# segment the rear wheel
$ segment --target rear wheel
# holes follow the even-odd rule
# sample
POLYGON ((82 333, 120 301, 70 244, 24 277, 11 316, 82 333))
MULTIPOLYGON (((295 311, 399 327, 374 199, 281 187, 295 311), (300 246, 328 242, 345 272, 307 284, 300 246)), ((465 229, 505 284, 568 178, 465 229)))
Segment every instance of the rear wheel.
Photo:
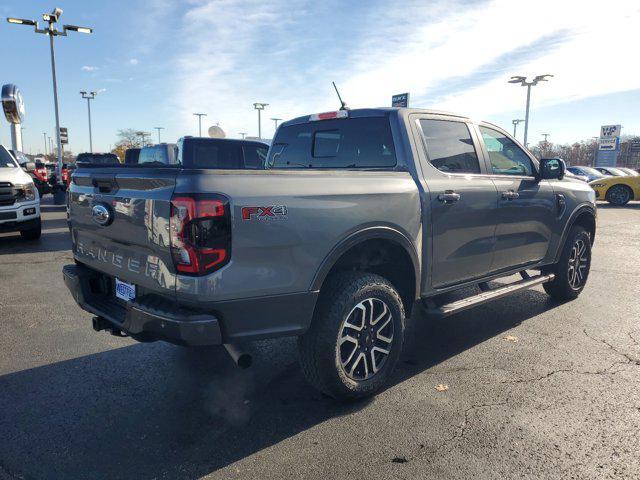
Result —
POLYGON ((613 205, 618 206, 622 206, 626 204, 631 200, 632 196, 632 190, 626 185, 619 184, 611 187, 607 192, 605 197, 607 201, 613 205))
POLYGON ((555 274, 555 278, 552 282, 548 282, 543 285, 546 292, 553 298, 559 300, 571 300, 577 298, 586 284, 590 268, 591 258, 591 239, 585 229, 579 226, 573 226, 563 248, 559 262, 550 269, 550 272, 555 274))
POLYGON ((315 388, 339 400, 353 399, 370 395, 386 385, 394 369, 402 349, 404 332, 404 310, 399 294, 391 283, 381 276, 362 272, 346 272, 334 275, 326 280, 310 329, 299 340, 300 361, 304 375, 315 388))
POLYGON ((23 239, 28 240, 36 240, 40 238, 41 236, 41 222, 39 218, 37 224, 35 227, 25 230, 21 230, 20 233, 23 239))

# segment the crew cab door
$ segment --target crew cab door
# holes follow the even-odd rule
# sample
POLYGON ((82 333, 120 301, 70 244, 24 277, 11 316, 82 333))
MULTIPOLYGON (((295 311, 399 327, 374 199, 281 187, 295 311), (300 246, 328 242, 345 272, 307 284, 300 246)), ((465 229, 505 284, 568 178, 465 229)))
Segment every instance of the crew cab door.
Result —
POLYGON ((425 263, 430 275, 426 280, 425 289, 446 287, 484 276, 490 271, 495 238, 497 197, 496 185, 487 174, 485 165, 478 152, 479 147, 473 126, 466 121, 450 117, 433 115, 415 116, 414 127, 422 144, 421 166, 425 183, 429 192, 429 208, 423 209, 424 243, 431 250, 425 263))
POLYGON ((491 270, 496 271, 511 269, 518 266, 534 263, 544 258, 547 253, 557 219, 557 201, 551 185, 545 180, 539 181, 537 177, 537 162, 506 133, 493 126, 480 124, 477 129, 482 140, 482 150, 487 162, 487 167, 498 192, 498 206, 495 217, 497 222, 496 241, 491 270))

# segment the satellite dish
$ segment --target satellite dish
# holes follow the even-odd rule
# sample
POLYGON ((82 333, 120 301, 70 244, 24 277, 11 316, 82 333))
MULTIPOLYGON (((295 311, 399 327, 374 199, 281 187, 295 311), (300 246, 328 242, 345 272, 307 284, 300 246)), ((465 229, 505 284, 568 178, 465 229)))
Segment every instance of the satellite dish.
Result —
POLYGON ((212 138, 225 138, 226 136, 225 132, 222 129, 222 128, 217 125, 216 125, 209 127, 208 132, 209 137, 212 138))

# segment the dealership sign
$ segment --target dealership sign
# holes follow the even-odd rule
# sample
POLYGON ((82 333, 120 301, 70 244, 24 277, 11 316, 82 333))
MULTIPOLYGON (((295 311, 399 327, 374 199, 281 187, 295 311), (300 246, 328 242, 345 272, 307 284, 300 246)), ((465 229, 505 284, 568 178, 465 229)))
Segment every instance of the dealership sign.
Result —
POLYGON ((407 92, 408 93, 397 94, 392 96, 392 107, 408 107, 409 101, 409 93, 407 92))
POLYGON ((605 125, 601 127, 600 139, 611 138, 619 138, 621 130, 621 125, 605 125))
POLYGON ((598 142, 598 152, 595 166, 600 167, 612 167, 616 166, 618 154, 620 149, 620 144, 619 139, 621 132, 621 125, 601 125, 600 136, 598 142))
POLYGON ((617 150, 618 144, 618 138, 600 138, 599 141, 599 150, 617 150))
POLYGON ((5 84, 2 88, 2 105, 7 121, 13 124, 20 124, 24 121, 25 109, 22 96, 17 86, 12 84, 5 84))

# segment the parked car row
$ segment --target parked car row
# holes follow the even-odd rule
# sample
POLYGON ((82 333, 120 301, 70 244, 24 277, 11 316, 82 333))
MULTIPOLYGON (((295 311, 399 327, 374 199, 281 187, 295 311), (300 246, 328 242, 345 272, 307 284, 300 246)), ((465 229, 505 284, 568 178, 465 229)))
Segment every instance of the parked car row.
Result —
POLYGON ((626 167, 597 167, 573 166, 566 169, 572 174, 586 177, 590 185, 594 190, 598 199, 607 201, 611 204, 617 206, 622 206, 626 204, 630 201, 640 199, 640 172, 626 167))

